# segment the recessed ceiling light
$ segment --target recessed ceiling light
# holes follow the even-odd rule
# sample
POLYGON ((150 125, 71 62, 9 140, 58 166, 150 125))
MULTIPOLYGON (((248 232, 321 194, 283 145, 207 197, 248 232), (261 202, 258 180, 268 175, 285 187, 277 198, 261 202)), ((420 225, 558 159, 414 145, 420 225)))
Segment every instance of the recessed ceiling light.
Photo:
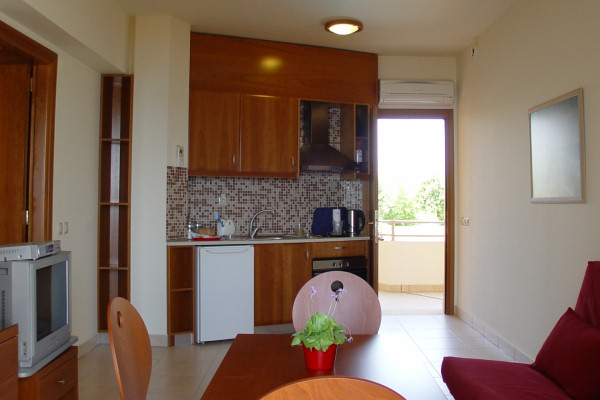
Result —
POLYGON ((325 29, 330 32, 340 35, 349 35, 362 30, 363 26, 360 21, 354 20, 344 19, 346 20, 338 20, 330 21, 325 24, 325 29))

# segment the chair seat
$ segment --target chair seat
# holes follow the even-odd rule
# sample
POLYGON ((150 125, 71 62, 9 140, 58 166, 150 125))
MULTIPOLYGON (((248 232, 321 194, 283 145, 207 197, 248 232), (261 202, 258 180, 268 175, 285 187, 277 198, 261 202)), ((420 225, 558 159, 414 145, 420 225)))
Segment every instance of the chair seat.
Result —
POLYGON ((441 371, 443 379, 454 398, 458 400, 466 399, 473 400, 501 400, 512 399, 527 400, 531 399, 540 400, 545 399, 552 400, 571 399, 562 389, 547 377, 535 370, 528 364, 489 360, 472 359, 452 357, 445 357, 442 364, 441 371))

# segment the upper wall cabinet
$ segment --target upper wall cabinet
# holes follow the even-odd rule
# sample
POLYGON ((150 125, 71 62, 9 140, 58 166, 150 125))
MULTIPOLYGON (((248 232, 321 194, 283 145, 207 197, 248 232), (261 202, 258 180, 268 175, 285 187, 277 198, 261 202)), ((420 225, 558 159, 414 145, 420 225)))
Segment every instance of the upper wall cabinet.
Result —
POLYGON ((192 33, 190 48, 190 91, 199 90, 224 91, 236 93, 292 97, 333 102, 358 103, 375 105, 377 101, 377 81, 378 67, 376 54, 358 52, 320 47, 204 34, 192 33))
POLYGON ((298 176, 298 131, 299 107, 297 98, 247 95, 236 93, 194 90, 190 92, 190 111, 189 152, 189 175, 225 176, 294 177, 298 176))
POLYGON ((189 138, 189 175, 235 175, 239 170, 239 147, 240 143, 239 134, 240 99, 239 93, 217 92, 199 90, 190 90, 189 138))

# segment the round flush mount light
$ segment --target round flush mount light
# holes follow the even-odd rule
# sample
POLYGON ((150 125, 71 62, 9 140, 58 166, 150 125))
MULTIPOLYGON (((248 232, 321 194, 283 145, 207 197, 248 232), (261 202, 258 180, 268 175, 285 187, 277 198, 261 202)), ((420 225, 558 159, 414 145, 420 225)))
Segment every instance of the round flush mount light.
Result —
POLYGON ((360 21, 347 19, 337 20, 330 21, 325 24, 325 29, 329 32, 334 33, 340 35, 349 35, 361 31, 363 27, 362 23, 360 21))

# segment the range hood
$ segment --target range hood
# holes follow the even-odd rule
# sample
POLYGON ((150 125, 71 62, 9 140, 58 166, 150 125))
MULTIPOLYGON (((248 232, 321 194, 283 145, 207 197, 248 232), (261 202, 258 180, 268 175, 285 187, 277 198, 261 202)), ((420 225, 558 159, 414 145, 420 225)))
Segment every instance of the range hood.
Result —
POLYGON ((304 111, 310 126, 310 142, 304 144, 300 150, 300 169, 306 171, 351 171, 357 168, 356 163, 348 157, 328 144, 329 142, 329 103, 312 101, 314 102, 307 102, 304 111))

